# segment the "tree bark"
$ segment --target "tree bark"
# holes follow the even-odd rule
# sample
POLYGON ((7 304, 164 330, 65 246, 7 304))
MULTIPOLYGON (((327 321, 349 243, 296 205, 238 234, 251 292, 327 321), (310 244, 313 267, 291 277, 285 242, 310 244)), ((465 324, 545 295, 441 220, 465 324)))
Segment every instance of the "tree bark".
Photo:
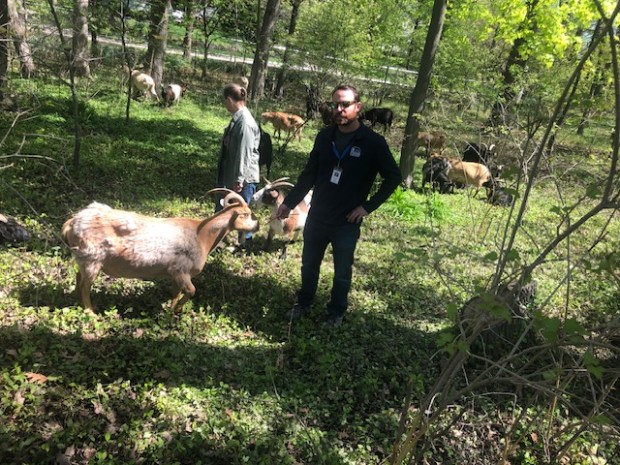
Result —
POLYGON ((411 187, 413 179, 413 172, 415 165, 415 151, 417 147, 417 135, 421 126, 416 116, 422 112, 430 84, 435 57, 441 39, 447 8, 448 0, 434 0, 432 15, 419 68, 418 79, 410 97, 408 114, 403 143, 401 151, 400 168, 404 184, 407 188, 411 187))
POLYGON ((54 0, 48 0, 48 2, 58 33, 62 50, 65 56, 66 61, 69 68, 69 86, 71 91, 73 116, 74 122, 74 135, 73 166, 76 171, 79 170, 81 154, 81 128, 79 104, 79 100, 76 85, 74 66, 72 64, 73 59, 72 55, 72 51, 69 47, 68 41, 65 38, 62 26, 56 10, 54 0))
MULTIPOLYGON (((283 90, 287 72, 288 70, 288 63, 290 59, 290 39, 287 40, 283 57, 282 65, 278 73, 276 88, 274 92, 274 97, 281 98, 283 95, 283 90)), ((303 0, 293 0, 292 4, 292 8, 290 21, 288 31, 289 39, 295 33, 297 22, 299 15, 300 6, 303 0)))
POLYGON ((8 81, 9 46, 8 48, 9 35, 8 32, 9 17, 7 0, 0 0, 0 99, 4 98, 8 81))
POLYGON ((20 71, 22 77, 27 79, 37 70, 32 56, 30 47, 27 41, 26 16, 26 11, 22 4, 17 0, 7 0, 7 4, 10 18, 10 28, 12 31, 14 45, 20 62, 20 71))
POLYGON ((87 15, 88 5, 88 0, 75 0, 72 20, 73 26, 72 46, 73 54, 73 61, 71 65, 74 67, 75 76, 80 77, 86 77, 90 76, 88 41, 89 36, 87 15))
POLYGON ((249 90, 249 95, 254 99, 260 99, 264 94, 266 73, 269 55, 269 51, 273 37, 276 22, 279 15, 281 0, 268 0, 266 6, 261 28, 258 38, 250 79, 249 90))
MULTIPOLYGON (((511 50, 507 59, 505 67, 502 75, 503 79, 503 90, 492 107, 490 119, 490 124, 494 126, 505 124, 508 116, 507 109, 514 100, 517 95, 515 88, 515 84, 517 80, 517 72, 525 69, 526 62, 521 53, 521 49, 526 43, 526 39, 522 37, 518 37, 513 43, 511 50)), ((534 16, 534 12, 539 0, 531 0, 526 2, 527 10, 526 16, 521 26, 522 29, 530 28, 536 30, 536 22, 534 16)))
POLYGON ((183 41, 183 57, 186 61, 191 62, 192 60, 192 56, 193 34, 195 21, 194 8, 194 0, 186 0, 184 4, 184 13, 185 33, 183 41))
POLYGON ((164 68, 164 58, 166 50, 168 33, 168 11, 171 6, 171 0, 156 0, 151 5, 151 20, 148 44, 147 55, 149 62, 147 66, 154 81, 156 89, 160 88, 162 83, 164 68))

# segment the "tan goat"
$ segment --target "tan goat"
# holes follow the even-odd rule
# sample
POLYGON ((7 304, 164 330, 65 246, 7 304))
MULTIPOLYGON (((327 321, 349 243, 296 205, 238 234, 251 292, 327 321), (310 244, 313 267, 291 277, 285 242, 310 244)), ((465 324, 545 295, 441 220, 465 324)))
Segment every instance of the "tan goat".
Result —
POLYGON ((447 175, 451 182, 455 183, 456 182, 476 187, 476 194, 481 187, 492 188, 492 176, 489 169, 484 164, 469 162, 464 162, 457 159, 447 158, 449 166, 447 170, 447 175))
POLYGON ((423 146, 426 150, 427 156, 434 150, 442 152, 445 146, 446 138, 445 134, 440 131, 434 130, 429 132, 419 132, 417 138, 418 146, 423 146))
POLYGON ((294 187, 291 183, 285 181, 289 178, 285 177, 276 180, 272 182, 264 178, 265 186, 254 194, 253 199, 257 207, 265 206, 269 208, 272 215, 269 222, 269 227, 267 239, 265 245, 265 250, 268 250, 275 235, 284 235, 286 239, 282 249, 281 258, 286 258, 287 254, 287 247, 288 243, 296 240, 304 228, 311 202, 312 194, 311 190, 300 203, 294 208, 286 219, 279 219, 275 217, 276 212, 284 200, 284 196, 280 189, 283 187, 294 187))
POLYGON ((279 139, 281 136, 281 131, 283 130, 288 133, 293 137, 297 136, 299 142, 301 140, 303 127, 305 123, 302 117, 294 114, 282 112, 265 112, 261 114, 263 123, 271 122, 275 129, 274 133, 279 139))
POLYGON ((173 298, 171 304, 174 310, 180 309, 186 301, 196 293, 191 279, 202 271, 210 252, 232 230, 251 232, 258 231, 258 222, 241 196, 227 189, 212 189, 209 193, 227 192, 223 202, 224 209, 207 219, 173 218, 154 218, 127 211, 116 210, 104 204, 93 202, 63 224, 61 234, 64 242, 71 248, 79 268, 76 283, 76 290, 81 297, 85 309, 93 310, 90 294, 91 286, 100 271, 115 277, 146 279, 169 277, 173 282, 173 298))

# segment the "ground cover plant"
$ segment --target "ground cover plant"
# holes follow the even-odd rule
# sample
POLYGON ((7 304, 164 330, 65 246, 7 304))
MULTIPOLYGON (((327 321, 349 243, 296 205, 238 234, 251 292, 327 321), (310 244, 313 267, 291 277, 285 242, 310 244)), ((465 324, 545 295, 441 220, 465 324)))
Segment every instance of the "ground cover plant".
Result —
MULTIPOLYGON (((286 317, 299 282, 301 243, 291 245, 287 261, 261 251, 268 211, 256 211, 264 223, 249 254, 214 253, 195 282, 198 292, 177 316, 164 305, 170 294, 168 283, 99 277, 92 290, 95 314, 84 313, 73 290, 76 268, 58 234, 66 218, 92 201, 155 216, 209 216, 214 202, 204 194, 213 187, 221 134, 229 119, 218 94, 229 75, 215 69, 208 80, 194 83, 178 107, 164 109, 151 102, 132 102, 131 118, 126 121, 121 76, 103 68, 94 80, 81 83, 83 144, 79 172, 71 169, 71 102, 67 87, 51 79, 15 80, 23 111, 2 113, 1 212, 14 217, 31 230, 34 238, 24 246, 0 248, 0 463, 361 464, 389 463, 398 439, 408 446, 406 431, 420 421, 428 432, 419 442, 419 463, 613 463, 618 460, 617 395, 613 392, 618 342, 611 339, 597 352, 582 343, 618 318, 617 246, 620 230, 614 211, 594 218, 535 272, 538 289, 530 321, 537 336, 510 352, 499 340, 481 338, 470 349, 456 345, 461 305, 488 286, 503 248, 510 209, 488 205, 483 194, 460 190, 451 195, 401 189, 366 221, 357 256, 350 311, 342 328, 327 332, 321 324, 333 272, 329 260, 324 268, 316 303, 310 315, 292 327, 286 317), (423 398, 465 351, 475 355, 451 383, 458 396, 445 410, 433 405, 424 410, 423 398), (511 363, 497 368, 493 356, 508 350, 511 363), (577 375, 560 360, 581 359, 577 375), (566 267, 576 268, 567 284, 566 267)), ((603 179, 608 148, 603 124, 592 129, 592 139, 561 139, 562 157, 550 160, 532 194, 505 276, 516 276, 521 267, 535 259, 581 192, 603 179)), ((295 176, 302 168, 319 123, 309 123, 302 142, 290 141, 274 161, 271 177, 295 176)), ((474 134, 474 120, 454 121, 444 107, 428 120, 450 132, 448 153, 456 154, 474 134)), ((505 136, 499 154, 508 162, 516 160, 520 146, 505 136)), ((402 125, 386 136, 398 148, 402 125)), ((574 216, 588 209, 588 202, 569 210, 574 216)), ((304 108, 301 97, 292 104, 304 108)))

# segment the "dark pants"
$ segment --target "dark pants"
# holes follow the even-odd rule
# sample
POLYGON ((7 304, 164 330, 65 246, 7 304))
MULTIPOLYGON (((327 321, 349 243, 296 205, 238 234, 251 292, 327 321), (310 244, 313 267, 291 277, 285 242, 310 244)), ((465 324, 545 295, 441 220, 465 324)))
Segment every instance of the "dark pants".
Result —
POLYGON ((316 294, 320 272, 320 267, 327 247, 331 242, 334 265, 334 275, 331 296, 327 309, 330 316, 342 316, 346 311, 348 304, 348 294, 351 286, 352 276, 352 267, 354 260, 354 254, 357 242, 360 236, 360 224, 347 224, 340 226, 329 226, 318 223, 308 218, 304 231, 304 241, 301 272, 302 284, 297 296, 298 304, 305 307, 310 306, 316 294))

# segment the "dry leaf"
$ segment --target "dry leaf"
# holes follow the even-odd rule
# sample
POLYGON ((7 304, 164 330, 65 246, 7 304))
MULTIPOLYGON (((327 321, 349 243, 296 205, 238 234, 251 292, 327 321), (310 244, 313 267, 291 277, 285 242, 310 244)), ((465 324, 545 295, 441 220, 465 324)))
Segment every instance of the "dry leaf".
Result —
POLYGON ((31 382, 41 384, 45 383, 48 379, 45 375, 40 374, 32 372, 29 372, 25 373, 26 378, 31 382))
POLYGON ((23 405, 25 400, 25 399, 22 394, 21 391, 18 390, 15 394, 13 400, 16 404, 21 405, 23 405))

